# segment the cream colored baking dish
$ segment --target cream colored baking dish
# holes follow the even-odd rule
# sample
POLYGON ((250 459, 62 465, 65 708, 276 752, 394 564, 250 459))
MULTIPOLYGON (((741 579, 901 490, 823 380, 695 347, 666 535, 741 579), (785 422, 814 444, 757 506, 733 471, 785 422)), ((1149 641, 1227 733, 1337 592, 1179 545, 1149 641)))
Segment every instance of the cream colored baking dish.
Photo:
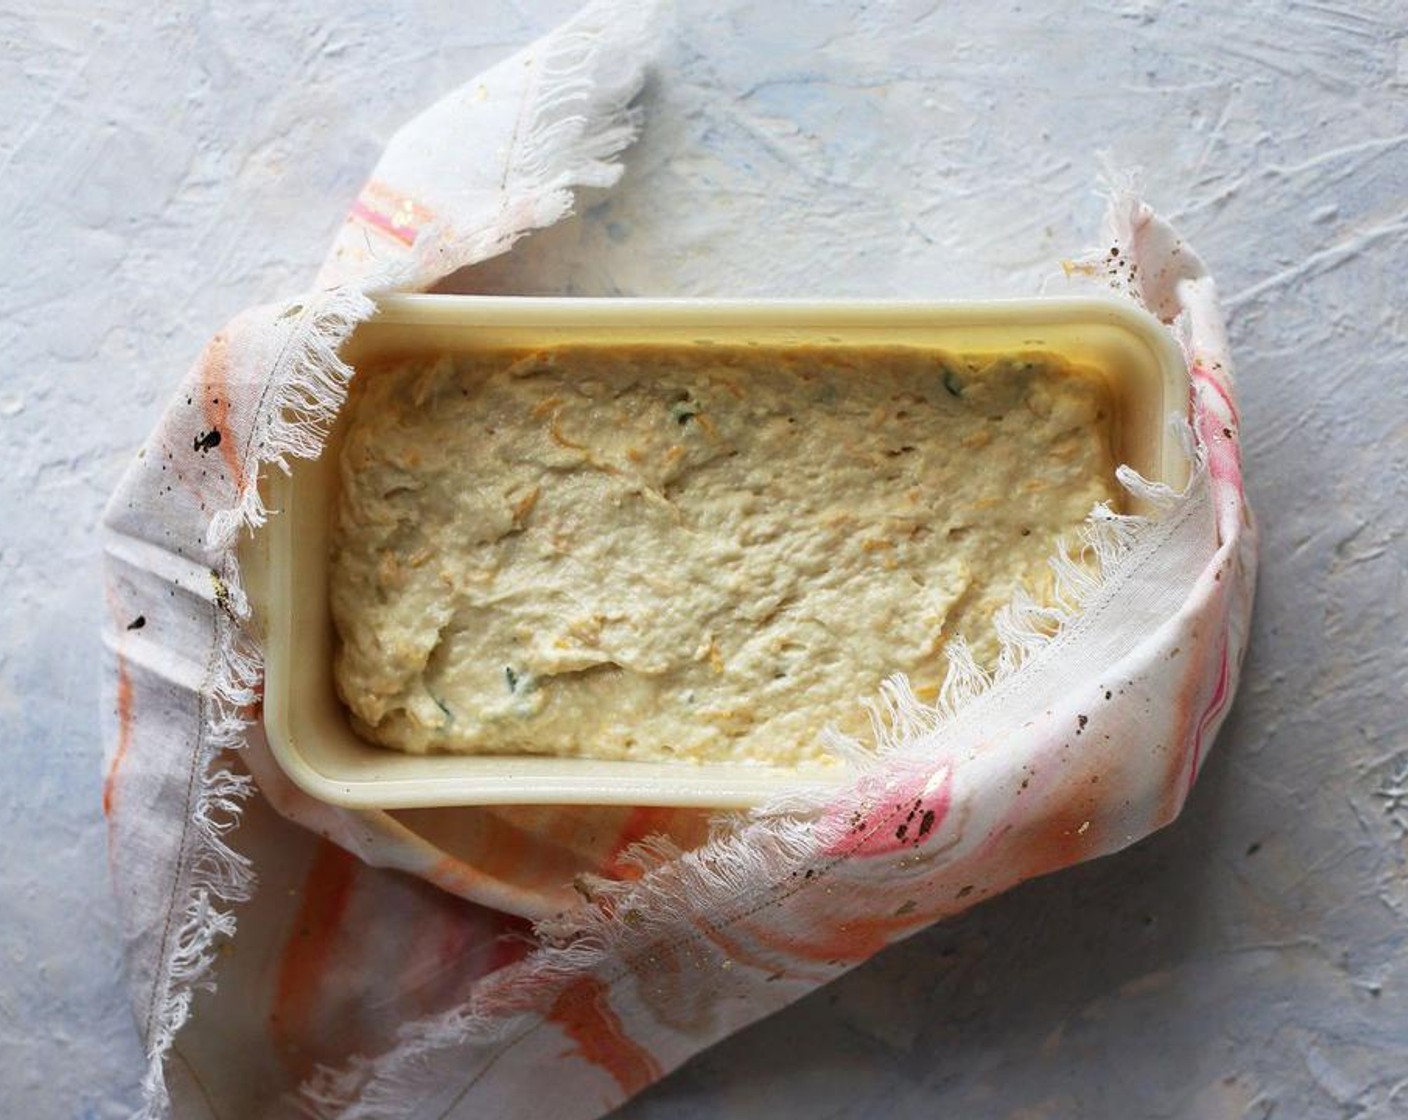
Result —
MULTIPOLYGON (((572 343, 627 344, 913 345, 969 354, 1038 350, 1054 352, 1106 374, 1118 404, 1111 432, 1116 458, 1150 477, 1182 486, 1188 470, 1183 451, 1169 435, 1168 415, 1186 410, 1189 386, 1183 360, 1167 329, 1125 300, 1098 298, 949 303, 617 300, 390 295, 381 299, 379 313, 356 331, 343 353, 353 367, 385 357, 572 343)), ((368 744, 353 732, 333 686, 334 635, 327 594, 328 539, 343 429, 337 425, 321 458, 265 480, 268 505, 277 512, 244 551, 250 587, 266 653, 264 720, 270 748, 293 782, 318 799, 350 807, 398 808, 503 803, 613 804, 736 807, 752 806, 787 788, 842 780, 841 768, 783 769, 733 764, 652 763, 545 757, 405 754, 368 744)))

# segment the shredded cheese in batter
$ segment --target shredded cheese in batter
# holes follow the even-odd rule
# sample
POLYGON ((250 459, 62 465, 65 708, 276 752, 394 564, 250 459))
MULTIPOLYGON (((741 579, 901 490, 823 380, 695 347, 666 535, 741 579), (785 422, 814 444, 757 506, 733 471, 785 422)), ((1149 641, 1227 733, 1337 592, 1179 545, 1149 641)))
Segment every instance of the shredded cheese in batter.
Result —
POLYGON ((533 753, 611 759, 741 761, 789 766, 821 759, 824 727, 860 733, 868 723, 860 703, 894 672, 907 673, 921 698, 934 698, 943 674, 942 645, 962 634, 982 659, 996 653, 992 615, 1022 585, 1039 597, 1052 593, 1047 559, 1097 502, 1116 498, 1108 427, 1113 405, 1102 379, 1046 353, 971 358, 911 348, 767 348, 696 346, 575 347, 453 356, 359 371, 341 469, 331 560, 331 605, 339 637, 335 681, 361 735, 410 752, 533 753))

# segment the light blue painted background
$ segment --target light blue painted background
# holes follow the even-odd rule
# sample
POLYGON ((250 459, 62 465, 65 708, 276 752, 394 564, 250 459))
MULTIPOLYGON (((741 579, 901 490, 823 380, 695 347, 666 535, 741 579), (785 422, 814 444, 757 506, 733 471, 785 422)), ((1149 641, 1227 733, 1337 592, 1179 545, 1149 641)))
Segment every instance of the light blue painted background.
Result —
MULTIPOLYGON (((619 190, 492 271, 527 292, 908 296, 1028 294, 1095 231, 1095 153, 1144 166, 1149 199, 1179 220, 1221 279, 1242 380, 1251 493, 1264 524, 1265 556, 1254 643, 1240 700, 1183 820, 1130 852, 1027 887, 902 945, 782 1015, 710 1052, 624 1110, 633 1120, 707 1117, 1304 1118, 1408 1116, 1408 674, 1404 531, 1408 510, 1408 19, 1399 3, 1219 3, 695 3, 681 2, 646 100, 650 123, 619 190)), ((0 5, 0 1091, 6 1114, 40 1119, 126 1115, 140 1063, 120 985, 99 799, 97 518, 106 493, 208 334, 247 303, 295 291, 311 274, 347 202, 393 127, 420 106, 571 12, 572 2, 384 5, 361 0, 179 4, 8 0, 0 5)))

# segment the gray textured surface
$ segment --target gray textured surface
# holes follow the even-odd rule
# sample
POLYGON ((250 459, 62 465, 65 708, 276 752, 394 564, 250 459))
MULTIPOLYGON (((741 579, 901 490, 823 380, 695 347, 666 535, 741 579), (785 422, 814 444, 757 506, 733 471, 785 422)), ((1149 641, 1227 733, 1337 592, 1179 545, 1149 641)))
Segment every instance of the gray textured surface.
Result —
MULTIPOLYGON (((1241 376, 1250 485, 1266 542, 1255 637, 1240 698, 1184 818, 1130 852, 1027 887, 902 945, 782 1015, 710 1052, 624 1110, 631 1118, 721 1116, 1060 1118, 1408 1117, 1408 596, 1404 534, 1408 513, 1408 21, 1400 5, 1099 3, 775 4, 682 3, 647 101, 651 123, 619 191, 487 272, 526 291, 647 294, 1028 295, 1095 227, 1095 152, 1144 166, 1149 199, 1179 220, 1223 284, 1241 376)), ((0 1079, 7 1112, 34 1118, 124 1115, 134 1098, 138 1056, 116 971, 116 932, 107 895, 96 732, 99 583, 94 529, 104 496, 206 336, 248 302, 293 291, 310 275, 346 203, 392 128, 410 112, 572 10, 573 3, 423 4, 401 11, 366 0, 176 6, 12 1, 0 7, 0 507, 0 1079)))

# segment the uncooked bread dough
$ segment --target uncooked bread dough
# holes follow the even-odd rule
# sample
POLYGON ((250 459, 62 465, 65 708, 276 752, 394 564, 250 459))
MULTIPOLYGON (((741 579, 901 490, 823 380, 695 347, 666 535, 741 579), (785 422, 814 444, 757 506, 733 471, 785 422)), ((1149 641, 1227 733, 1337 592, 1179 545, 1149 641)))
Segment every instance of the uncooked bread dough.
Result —
POLYGON ((1112 402, 1103 380, 1044 353, 969 358, 912 348, 768 348, 701 346, 563 347, 448 356, 359 371, 345 447, 331 558, 331 607, 339 635, 335 681, 360 733, 381 745, 413 752, 535 753, 613 759, 740 761, 790 765, 823 758, 822 729, 859 733, 869 725, 861 704, 890 673, 907 673, 920 696, 933 698, 943 675, 942 645, 963 634, 983 659, 996 653, 992 616, 1020 584, 1040 597, 1052 593, 1048 558, 1097 503, 1116 497, 1109 433, 1112 402))

